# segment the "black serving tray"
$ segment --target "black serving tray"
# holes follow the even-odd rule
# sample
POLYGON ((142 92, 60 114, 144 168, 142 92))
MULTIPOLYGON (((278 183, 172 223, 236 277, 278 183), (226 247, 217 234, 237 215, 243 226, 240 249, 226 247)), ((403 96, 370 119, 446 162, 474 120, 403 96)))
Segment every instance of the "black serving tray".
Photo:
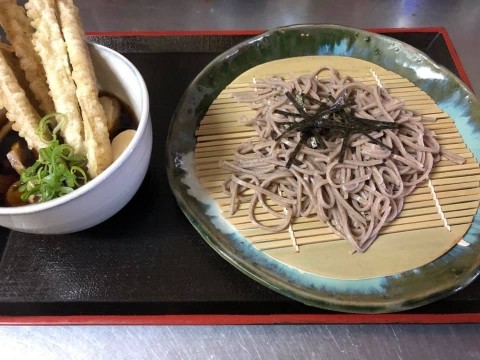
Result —
MULTIPOLYGON (((297 321, 295 315, 302 314, 301 322, 350 322, 354 314, 335 319, 335 313, 301 304, 269 290, 241 273, 217 255, 194 229, 180 210, 169 188, 165 168, 165 141, 171 117, 179 99, 190 82, 206 64, 221 52, 251 36, 254 32, 233 32, 227 33, 127 33, 93 34, 88 37, 90 41, 106 45, 121 52, 135 64, 143 75, 149 89, 154 137, 152 159, 145 181, 131 202, 116 215, 102 224, 91 229, 70 235, 29 235, 0 228, 0 322, 7 323, 35 322, 34 318, 42 318, 44 322, 56 322, 77 315, 77 323, 88 318, 90 323, 102 323, 106 315, 124 316, 122 323, 135 323, 135 318, 165 319, 157 322, 194 323, 200 315, 203 323, 235 323, 243 315, 243 322, 280 322, 297 321)), ((476 281, 464 290, 435 303, 395 316, 370 315, 362 316, 360 321, 370 322, 401 321, 408 315, 408 322, 436 322, 435 314, 449 315, 441 320, 450 322, 480 319, 480 282, 476 281)), ((385 29, 377 31, 406 42, 421 50, 469 83, 444 28, 428 29, 385 29)))

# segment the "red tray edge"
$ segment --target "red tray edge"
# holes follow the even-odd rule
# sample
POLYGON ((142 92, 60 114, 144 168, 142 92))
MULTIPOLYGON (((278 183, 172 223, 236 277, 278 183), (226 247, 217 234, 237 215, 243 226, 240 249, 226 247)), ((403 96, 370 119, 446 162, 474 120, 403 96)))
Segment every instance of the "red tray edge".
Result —
POLYGON ((454 324, 465 324, 480 323, 480 313, 452 314, 399 314, 376 314, 372 315, 356 314, 281 314, 259 315, 210 315, 206 314, 196 315, 85 315, 63 316, 18 316, 0 317, 0 325, 34 325, 38 326, 45 325, 262 325, 285 324, 454 324))
MULTIPOLYGON (((272 324, 443 324, 480 323, 480 313, 450 314, 404 314, 399 313, 395 314, 293 314, 245 315, 211 315, 207 314, 193 315, 89 315, 25 316, 0 316, 0 325, 142 325, 249 325, 272 324)), ((258 35, 265 30, 206 30, 204 31, 121 31, 99 32, 87 32, 87 35, 96 36, 206 36, 258 35)), ((442 27, 423 27, 421 28, 375 28, 366 30, 374 32, 388 33, 409 32, 437 32, 442 34, 462 80, 472 89, 470 81, 468 77, 446 29, 442 27)))

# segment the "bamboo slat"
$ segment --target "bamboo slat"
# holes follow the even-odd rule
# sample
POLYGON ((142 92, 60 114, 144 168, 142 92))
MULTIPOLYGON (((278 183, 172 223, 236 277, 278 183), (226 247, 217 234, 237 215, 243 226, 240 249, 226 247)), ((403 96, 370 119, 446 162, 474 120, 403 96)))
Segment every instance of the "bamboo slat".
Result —
MULTIPOLYGON (((426 128, 433 131, 442 148, 465 157, 466 161, 461 165, 454 164, 444 158, 436 164, 430 176, 434 194, 445 217, 446 224, 442 219, 433 197, 431 187, 425 182, 405 199, 404 209, 396 219, 382 229, 381 234, 407 233, 420 235, 428 229, 444 228, 447 224, 451 226, 470 224, 478 208, 480 199, 480 168, 473 155, 465 145, 452 119, 425 93, 409 81, 396 74, 376 66, 373 70, 383 86, 394 96, 405 103, 406 107, 418 114, 430 117, 437 121, 424 123, 426 128)), ((219 160, 233 160, 235 148, 256 135, 252 127, 240 123, 242 118, 252 118, 256 112, 245 105, 238 102, 231 96, 238 92, 252 91, 252 75, 248 71, 228 86, 213 103, 203 118, 197 131, 197 145, 195 153, 196 175, 220 207, 226 219, 248 240, 260 250, 292 247, 291 231, 298 245, 329 243, 333 241, 344 241, 331 231, 327 225, 313 216, 295 219, 289 229, 276 233, 272 233, 254 226, 248 216, 249 203, 240 204, 236 213, 230 216, 230 199, 222 193, 222 185, 229 173, 219 167, 219 160)), ((349 75, 371 85, 377 84, 369 68, 349 66, 349 61, 340 60, 336 67, 340 72, 349 70, 349 75)), ((277 225, 283 220, 278 219, 261 208, 255 208, 256 219, 268 225, 277 225)), ((302 68, 300 64, 294 73, 299 74, 313 70, 302 68)), ((276 75, 273 69, 260 74, 265 77, 276 75)), ((283 209, 269 200, 272 207, 281 214, 283 209)))

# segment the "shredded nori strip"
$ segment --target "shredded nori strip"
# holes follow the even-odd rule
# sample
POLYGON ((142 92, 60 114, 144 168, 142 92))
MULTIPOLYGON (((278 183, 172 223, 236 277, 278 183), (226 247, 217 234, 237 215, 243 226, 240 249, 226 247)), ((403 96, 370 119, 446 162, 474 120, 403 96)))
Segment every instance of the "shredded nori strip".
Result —
POLYGON ((343 163, 350 136, 359 133, 366 136, 372 142, 388 150, 393 151, 391 147, 385 145, 382 141, 371 136, 370 132, 399 128, 399 124, 394 122, 367 119, 354 116, 352 107, 353 103, 348 99, 349 95, 347 91, 336 99, 329 95, 329 100, 334 103, 329 107, 325 102, 304 94, 296 96, 290 92, 284 93, 299 113, 290 112, 278 109, 274 110, 274 113, 302 119, 298 121, 282 123, 287 126, 283 132, 273 140, 278 141, 294 130, 301 132, 301 139, 289 156, 286 166, 288 168, 297 163, 296 157, 302 146, 307 144, 308 139, 313 138, 321 149, 325 149, 326 145, 323 139, 328 139, 343 138, 338 163, 343 163), (301 98, 303 103, 306 100, 313 104, 320 105, 314 114, 308 114, 305 109, 303 104, 298 101, 297 98, 301 98))

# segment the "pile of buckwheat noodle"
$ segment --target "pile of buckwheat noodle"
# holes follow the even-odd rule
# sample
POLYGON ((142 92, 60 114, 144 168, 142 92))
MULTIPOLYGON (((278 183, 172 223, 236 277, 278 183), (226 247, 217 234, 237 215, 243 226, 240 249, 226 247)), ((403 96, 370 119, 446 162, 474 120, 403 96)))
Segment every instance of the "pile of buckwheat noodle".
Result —
MULTIPOLYGON (((252 92, 236 94, 237 101, 248 102, 257 111, 256 116, 250 120, 258 135, 238 147, 235 152, 234 161, 222 161, 220 166, 232 172, 231 176, 224 182, 223 191, 231 197, 231 213, 235 213, 240 203, 245 201, 250 202, 249 211, 250 220, 260 228, 277 233, 287 228, 295 218, 316 214, 320 220, 326 222, 332 231, 351 242, 353 252, 364 252, 373 242, 384 225, 396 218, 402 209, 405 197, 413 191, 418 184, 427 179, 434 163, 440 159, 440 147, 432 132, 424 128, 423 121, 433 121, 404 109, 402 102, 389 95, 385 89, 377 86, 368 86, 347 76, 341 77, 335 69, 321 68, 316 72, 286 81, 279 77, 255 81, 252 92), (291 131, 278 141, 274 140, 285 131, 287 125, 281 124, 300 120, 296 117, 274 113, 275 108, 292 113, 299 113, 285 95, 286 91, 302 93, 331 105, 333 100, 343 96, 354 100, 352 107, 357 117, 399 123, 400 128, 375 131, 369 135, 381 141, 393 151, 374 143, 366 135, 356 134, 350 136, 343 163, 339 163, 339 154, 343 138, 323 139, 327 147, 302 146, 290 168, 285 166, 301 135, 299 131, 291 131), (274 226, 257 221, 254 210, 259 204, 281 222, 274 226), (331 77, 322 79, 316 76, 327 71, 331 77)), ((305 101, 304 108, 308 114, 313 114, 319 105, 305 101)), ((459 163, 463 161, 454 154, 444 153, 447 158, 459 163)))

